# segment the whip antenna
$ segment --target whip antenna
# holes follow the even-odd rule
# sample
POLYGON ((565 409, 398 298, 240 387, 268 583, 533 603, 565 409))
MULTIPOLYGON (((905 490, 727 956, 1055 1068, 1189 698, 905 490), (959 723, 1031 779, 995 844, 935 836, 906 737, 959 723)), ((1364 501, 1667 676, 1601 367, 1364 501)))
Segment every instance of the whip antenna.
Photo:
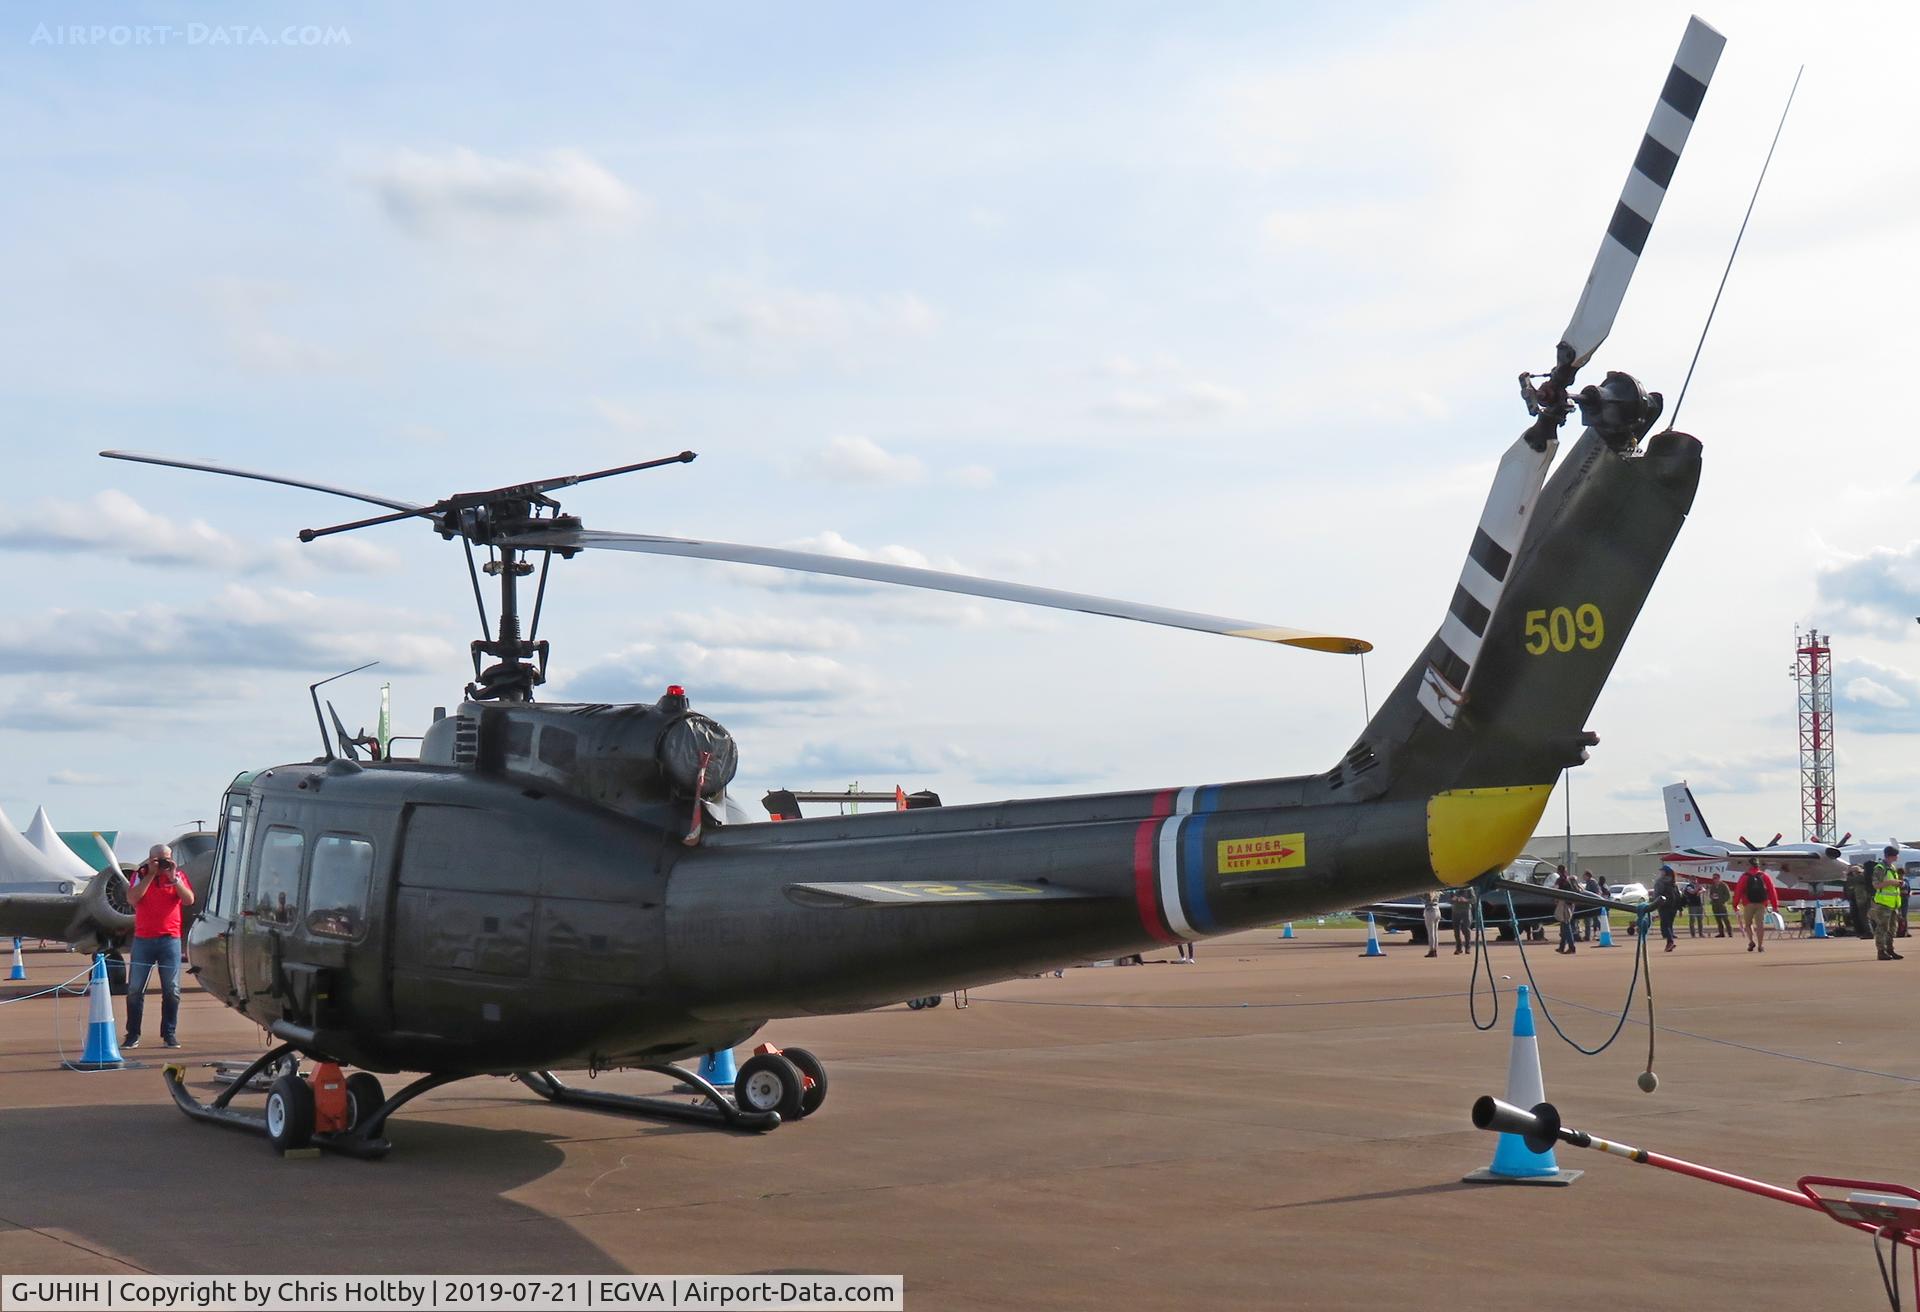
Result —
POLYGON ((1669 421, 1669 428, 1677 427, 1677 420, 1708 332, 1753 210, 1787 117, 1801 76, 1804 72, 1803 64, 1798 71, 1761 171, 1711 306, 1700 338, 1669 421))

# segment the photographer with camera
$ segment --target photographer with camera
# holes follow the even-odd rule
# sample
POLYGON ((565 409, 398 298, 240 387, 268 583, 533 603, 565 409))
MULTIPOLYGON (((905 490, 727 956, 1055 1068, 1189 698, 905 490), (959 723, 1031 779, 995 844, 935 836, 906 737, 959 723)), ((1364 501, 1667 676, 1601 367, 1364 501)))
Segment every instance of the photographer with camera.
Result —
POLYGON ((179 1048, 177 1029, 180 995, 182 908, 193 905, 194 894, 182 871, 174 863, 172 849, 163 843, 152 846, 148 861, 136 869, 130 891, 135 913, 135 934, 132 947, 126 1003, 127 1029, 122 1048, 136 1048, 141 1040, 145 989, 150 970, 158 968, 162 993, 161 1037, 166 1048, 179 1048))

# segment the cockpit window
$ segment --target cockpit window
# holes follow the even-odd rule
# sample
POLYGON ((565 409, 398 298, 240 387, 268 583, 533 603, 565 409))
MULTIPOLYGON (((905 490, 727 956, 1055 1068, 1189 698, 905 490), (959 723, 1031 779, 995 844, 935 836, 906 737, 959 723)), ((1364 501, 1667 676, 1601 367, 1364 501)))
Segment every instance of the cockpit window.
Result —
POLYGON ((571 768, 575 762, 577 750, 576 735, 568 730, 549 725, 542 727, 539 738, 539 760, 545 765, 562 770, 571 768))
POLYGON ((304 837, 298 830, 273 825, 266 832, 261 846, 253 894, 253 912, 257 920, 266 925, 290 926, 296 917, 304 852, 304 837))
POLYGON ((366 908, 374 855, 373 844, 364 838, 336 833, 322 834, 315 844, 310 875, 306 929, 314 935, 347 939, 360 938, 366 929, 366 908))

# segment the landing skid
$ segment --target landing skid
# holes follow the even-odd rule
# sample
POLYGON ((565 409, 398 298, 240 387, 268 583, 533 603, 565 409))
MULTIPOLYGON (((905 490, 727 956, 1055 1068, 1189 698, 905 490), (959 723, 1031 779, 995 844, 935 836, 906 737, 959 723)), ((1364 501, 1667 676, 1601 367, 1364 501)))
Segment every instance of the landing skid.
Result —
POLYGON ((684 1121, 757 1132, 771 1131, 783 1122, 779 1111, 755 1111, 742 1108, 700 1075, 669 1064, 635 1068, 671 1077, 705 1098, 705 1105, 676 1103, 664 1099, 580 1089, 565 1084, 549 1071, 522 1072, 517 1078, 533 1092, 552 1102, 640 1118, 684 1121))
MULTIPOLYGON (((664 1099, 580 1089, 567 1085, 550 1071, 521 1072, 516 1078, 529 1089, 549 1102, 632 1117, 699 1123, 727 1129, 766 1133, 783 1123, 780 1111, 743 1108, 700 1075, 669 1064, 636 1068, 671 1077, 706 1099, 705 1105, 672 1102, 664 1099)), ((259 1134, 280 1145, 268 1114, 230 1107, 231 1100, 244 1089, 260 1090, 262 1077, 272 1071, 297 1079, 300 1054, 292 1043, 284 1043, 267 1051, 237 1074, 223 1069, 218 1075, 227 1085, 210 1103, 203 1103, 186 1088, 183 1066, 169 1064, 163 1073, 169 1091, 180 1110, 193 1119, 259 1134)), ((364 1160, 375 1160, 388 1155, 393 1145, 381 1135, 387 1120, 397 1109, 421 1094, 467 1076, 443 1073, 425 1075, 386 1100, 348 1131, 315 1132, 299 1143, 364 1160)))
MULTIPOLYGON (((228 1084, 211 1103, 202 1103, 185 1087, 183 1066, 167 1065, 163 1076, 178 1108, 194 1119, 273 1137, 266 1114, 234 1109, 229 1104, 236 1094, 255 1085, 256 1078, 286 1062, 286 1071, 297 1071, 300 1055, 293 1044, 287 1042, 265 1052, 238 1075, 231 1076, 228 1084)), ((368 1161, 383 1158, 393 1145, 380 1135, 389 1116, 401 1106, 429 1090, 464 1077, 452 1074, 430 1074, 417 1080, 383 1102, 371 1114, 347 1131, 312 1133, 309 1142, 315 1147, 368 1161)))

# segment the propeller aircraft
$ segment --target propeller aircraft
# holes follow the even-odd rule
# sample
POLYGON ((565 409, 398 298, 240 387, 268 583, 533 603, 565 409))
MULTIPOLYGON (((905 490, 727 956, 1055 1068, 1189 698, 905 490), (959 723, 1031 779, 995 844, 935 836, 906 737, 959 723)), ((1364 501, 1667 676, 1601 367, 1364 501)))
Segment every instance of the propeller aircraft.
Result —
POLYGON ((1338 654, 1369 649, 1353 637, 807 552, 587 528, 552 496, 581 482, 692 460, 693 454, 415 502, 211 463, 112 451, 106 456, 277 482, 374 504, 380 515, 299 533, 301 540, 415 519, 464 545, 477 598, 482 569, 499 588, 491 634, 471 644, 475 675, 462 705, 427 729, 416 759, 364 760, 342 732, 321 758, 241 772, 227 790, 189 955, 205 989, 266 1028, 277 1043, 210 1105, 197 1101, 173 1067, 167 1085, 189 1116, 266 1131, 274 1144, 382 1156, 387 1118, 419 1092, 468 1076, 513 1076, 553 1102, 761 1130, 814 1113, 827 1093, 825 1066, 811 1053, 767 1049, 743 1063, 730 1092, 672 1063, 738 1046, 778 1018, 848 1012, 1471 881, 1508 866, 1533 832, 1555 781, 1599 740, 1584 725, 1691 506, 1701 469, 1701 443, 1672 429, 1650 435, 1663 403, 1622 372, 1575 392, 1576 375, 1606 339, 1720 54, 1724 38, 1696 19, 1689 25, 1551 370, 1520 378, 1532 423, 1503 457, 1439 630, 1333 767, 1303 776, 957 806, 928 805, 756 823, 725 799, 738 762, 735 740, 676 685, 650 705, 539 703, 550 651, 537 634, 548 569, 582 551, 628 551, 801 570, 1100 614, 1338 654), (554 1070, 658 1070, 705 1096, 703 1106, 588 1091, 564 1084, 554 1070), (315 1086, 338 1081, 298 1075, 299 1060, 353 1066, 344 1110, 316 1106, 315 1086), (229 1106, 236 1090, 273 1068, 264 1120, 229 1106), (1561 425, 1578 406, 1585 430, 1550 479, 1561 425), (523 630, 518 592, 538 567, 533 616, 523 630), (390 1097, 375 1072, 420 1074, 390 1097))

